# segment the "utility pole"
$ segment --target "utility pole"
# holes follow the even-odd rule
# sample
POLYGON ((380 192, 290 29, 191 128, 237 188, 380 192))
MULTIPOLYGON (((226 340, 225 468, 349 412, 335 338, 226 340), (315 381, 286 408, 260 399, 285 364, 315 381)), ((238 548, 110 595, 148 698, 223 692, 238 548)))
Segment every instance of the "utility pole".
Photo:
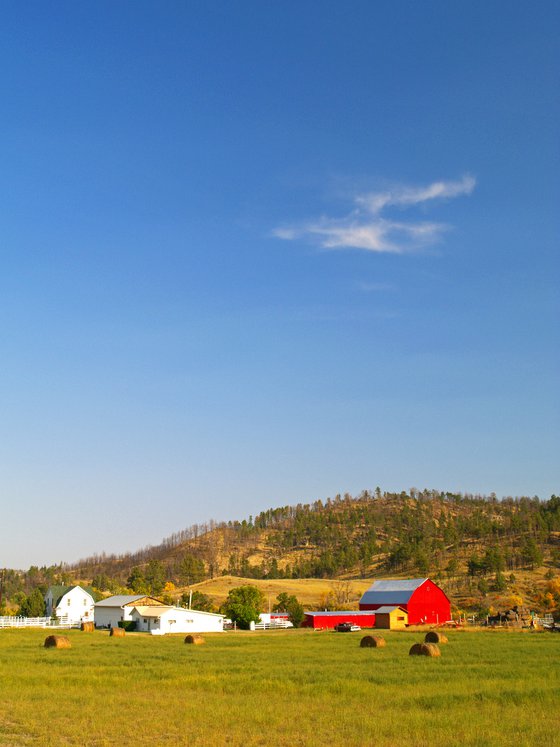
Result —
POLYGON ((0 569, 0 611, 2 608, 3 602, 3 598, 4 582, 6 571, 5 569, 0 569))

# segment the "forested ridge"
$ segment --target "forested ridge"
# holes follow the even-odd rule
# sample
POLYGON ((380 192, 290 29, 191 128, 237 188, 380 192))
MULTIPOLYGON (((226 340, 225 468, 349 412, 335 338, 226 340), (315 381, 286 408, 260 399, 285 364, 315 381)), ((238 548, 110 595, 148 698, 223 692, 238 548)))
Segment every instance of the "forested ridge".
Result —
POLYGON ((101 592, 131 590, 159 594, 195 584, 205 579, 226 574, 258 579, 299 578, 350 578, 398 575, 434 577, 452 590, 485 595, 489 590, 504 591, 515 573, 546 566, 551 580, 560 565, 560 496, 544 500, 534 497, 506 498, 415 489, 399 493, 383 493, 378 489, 353 496, 346 494, 308 504, 271 508, 241 521, 195 525, 173 534, 157 545, 122 555, 95 555, 70 564, 45 568, 30 568, 28 572, 4 571, 4 603, 17 593, 53 583, 86 580, 101 592))

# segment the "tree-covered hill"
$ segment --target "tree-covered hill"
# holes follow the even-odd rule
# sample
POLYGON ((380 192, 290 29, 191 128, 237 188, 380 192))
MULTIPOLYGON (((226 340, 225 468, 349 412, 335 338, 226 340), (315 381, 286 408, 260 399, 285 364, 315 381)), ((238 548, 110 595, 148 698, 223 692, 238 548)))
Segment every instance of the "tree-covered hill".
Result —
MULTIPOLYGON (((461 598, 472 597, 482 603, 490 592, 504 592, 514 585, 515 576, 544 566, 551 581, 560 566, 560 497, 553 496, 548 500, 527 497, 498 499, 494 496, 446 493, 432 490, 384 493, 377 489, 354 497, 347 494, 308 504, 272 508, 241 521, 196 525, 176 533, 158 545, 123 555, 96 555, 56 569, 33 569, 20 576, 22 590, 28 590, 31 575, 36 583, 43 573, 45 583, 56 577, 88 580, 102 592, 129 589, 154 593, 169 593, 219 575, 229 574, 253 579, 350 578, 389 576, 431 576, 461 598)), ((12 588, 19 577, 12 572, 12 588)))

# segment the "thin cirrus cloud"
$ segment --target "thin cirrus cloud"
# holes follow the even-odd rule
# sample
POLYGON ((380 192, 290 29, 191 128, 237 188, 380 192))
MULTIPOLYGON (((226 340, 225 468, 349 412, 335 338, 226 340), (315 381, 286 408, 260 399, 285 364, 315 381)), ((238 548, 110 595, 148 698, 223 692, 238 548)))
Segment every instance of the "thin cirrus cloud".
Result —
POLYGON ((359 289, 367 293, 388 292, 393 292, 397 290, 396 286, 392 283, 376 282, 359 282, 359 289))
POLYGON ((392 207, 401 211, 437 200, 446 200, 471 194, 476 184, 474 177, 466 175, 459 181, 438 181, 422 187, 399 186, 380 192, 361 194, 354 197, 355 208, 351 213, 341 218, 324 217, 295 226, 284 226, 275 228, 272 233, 276 238, 287 240, 310 240, 325 249, 359 249, 373 252, 402 253, 436 243, 449 228, 447 224, 402 218, 398 220, 385 217, 381 214, 392 207))

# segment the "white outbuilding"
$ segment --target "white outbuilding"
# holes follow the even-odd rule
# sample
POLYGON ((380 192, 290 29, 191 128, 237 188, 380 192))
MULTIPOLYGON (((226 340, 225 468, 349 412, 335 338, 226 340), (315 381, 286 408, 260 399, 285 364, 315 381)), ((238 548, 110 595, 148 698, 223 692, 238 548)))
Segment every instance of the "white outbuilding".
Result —
POLYGON ((72 625, 78 625, 83 622, 93 621, 94 615, 94 598, 90 592, 78 585, 74 586, 59 586, 50 586, 45 596, 46 615, 49 617, 56 617, 72 625))
POLYGON ((96 603, 94 613, 96 627, 118 627, 120 622, 131 620, 131 615, 135 606, 140 605, 145 607, 152 606, 156 606, 160 607, 163 603, 159 600, 145 595, 115 595, 106 598, 96 603))
POLYGON ((178 607, 164 605, 156 606, 144 606, 140 603, 134 607, 131 614, 131 620, 136 621, 136 631, 149 632, 154 635, 162 635, 168 633, 198 633, 223 632, 224 619, 223 615, 178 607))

